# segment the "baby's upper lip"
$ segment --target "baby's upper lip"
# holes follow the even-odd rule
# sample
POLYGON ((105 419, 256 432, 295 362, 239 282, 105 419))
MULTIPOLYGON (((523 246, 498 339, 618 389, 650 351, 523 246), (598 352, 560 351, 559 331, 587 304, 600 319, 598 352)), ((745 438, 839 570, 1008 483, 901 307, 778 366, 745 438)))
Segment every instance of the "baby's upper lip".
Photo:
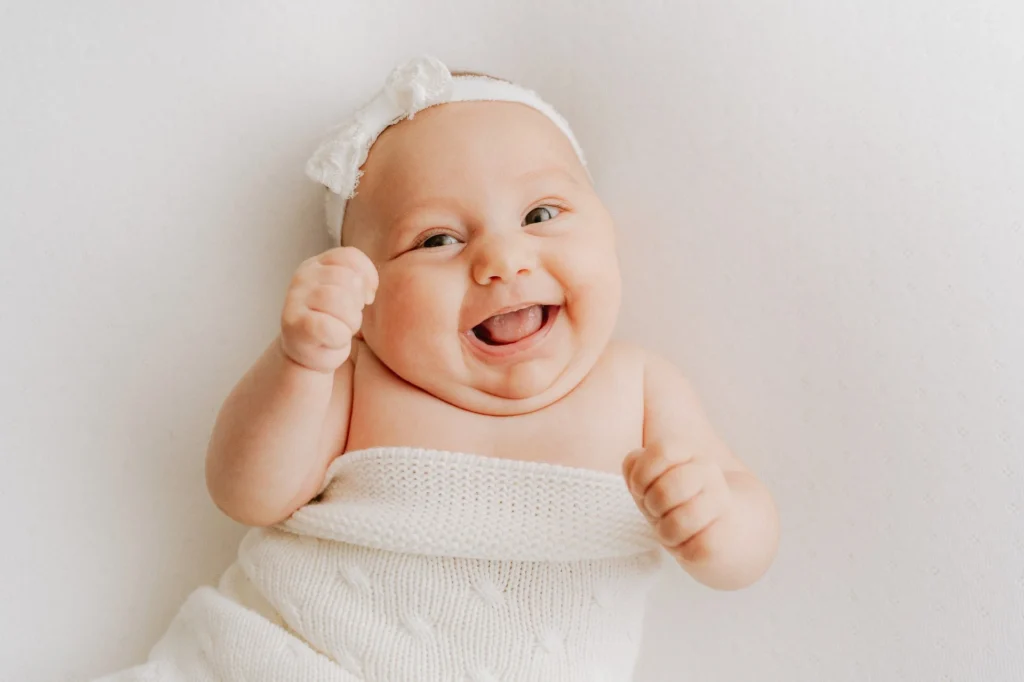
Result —
POLYGON ((507 305, 503 307, 491 310, 481 317, 476 319, 464 330, 468 332, 481 324, 488 319, 495 316, 529 308, 535 306, 557 306, 561 304, 536 300, 507 305))

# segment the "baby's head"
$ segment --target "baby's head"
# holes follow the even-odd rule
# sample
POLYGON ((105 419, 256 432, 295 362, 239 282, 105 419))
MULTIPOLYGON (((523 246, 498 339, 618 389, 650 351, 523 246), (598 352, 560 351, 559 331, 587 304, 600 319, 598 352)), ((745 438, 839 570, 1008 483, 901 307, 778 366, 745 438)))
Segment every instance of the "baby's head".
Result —
POLYGON ((389 80, 389 86, 312 158, 309 173, 328 186, 328 225, 341 241, 366 253, 377 267, 380 281, 374 304, 365 309, 361 335, 374 354, 400 378, 462 409, 493 415, 519 414, 546 407, 574 389, 597 362, 613 331, 620 302, 620 284, 612 220, 593 187, 576 144, 564 120, 532 94, 503 81, 477 76, 451 76, 441 63, 424 58, 399 68, 389 80), (374 106, 385 122, 373 126, 374 106))

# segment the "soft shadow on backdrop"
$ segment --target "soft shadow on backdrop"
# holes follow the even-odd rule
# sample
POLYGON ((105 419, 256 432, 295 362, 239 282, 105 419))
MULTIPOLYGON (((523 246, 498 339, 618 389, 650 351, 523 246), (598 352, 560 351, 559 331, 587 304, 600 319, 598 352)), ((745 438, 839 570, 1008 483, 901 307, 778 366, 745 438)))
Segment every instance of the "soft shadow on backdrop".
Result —
POLYGON ((1024 679, 1024 300, 1024 6, 1014 0, 969 3, 938 0, 778 3, 541 1, 376 2, 208 3, 71 2, 6 3, 0 11, 0 225, 4 239, 0 260, 0 510, 6 523, 0 558, 0 680, 78 680, 140 660, 186 594, 229 564, 243 530, 221 517, 207 499, 201 471, 205 442, 220 400, 273 333, 287 278, 298 261, 323 247, 318 192, 302 175, 302 163, 322 132, 379 84, 395 61, 428 50, 452 65, 514 78, 541 91, 573 121, 608 203, 619 220, 627 295, 620 333, 667 353, 691 374, 721 431, 776 491, 786 531, 772 574, 750 591, 717 595, 671 573, 654 600, 638 681, 782 681, 944 680, 998 682, 1024 679))

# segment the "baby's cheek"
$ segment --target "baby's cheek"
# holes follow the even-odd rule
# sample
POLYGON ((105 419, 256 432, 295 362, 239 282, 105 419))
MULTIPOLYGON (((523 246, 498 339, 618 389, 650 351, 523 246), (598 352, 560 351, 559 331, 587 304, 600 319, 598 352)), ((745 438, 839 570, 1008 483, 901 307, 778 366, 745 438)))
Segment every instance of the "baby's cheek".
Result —
POLYGON ((596 341, 606 339, 613 329, 617 319, 621 303, 621 283, 618 266, 614 253, 592 244, 580 248, 565 264, 566 272, 563 281, 566 287, 567 315, 580 337, 596 341))
POLYGON ((403 296, 401 281, 392 276, 381 277, 374 304, 366 310, 366 318, 368 323, 386 333, 388 328, 400 323, 406 305, 405 296, 403 296))
POLYGON ((620 279, 617 255, 612 242, 600 235, 594 235, 592 239, 577 237, 566 248, 561 250, 552 269, 556 277, 561 280, 566 288, 575 291, 577 295, 585 294, 590 295, 595 294, 603 298, 610 295, 614 297, 620 288, 620 279))
POLYGON ((391 274, 382 280, 378 293, 379 306, 374 305, 378 325, 383 333, 398 334, 406 338, 415 337, 427 331, 431 331, 448 322, 449 310, 452 306, 452 292, 447 292, 442 283, 411 270, 391 274))

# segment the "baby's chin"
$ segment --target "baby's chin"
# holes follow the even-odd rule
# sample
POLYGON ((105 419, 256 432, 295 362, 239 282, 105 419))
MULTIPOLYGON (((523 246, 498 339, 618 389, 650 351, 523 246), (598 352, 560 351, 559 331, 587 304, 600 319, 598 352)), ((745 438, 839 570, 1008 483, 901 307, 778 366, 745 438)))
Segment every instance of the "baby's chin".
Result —
POLYGON ((540 390, 526 386, 509 387, 504 390, 490 389, 486 390, 460 385, 442 395, 438 392, 438 397, 463 410, 489 416, 512 416, 530 413, 547 407, 566 395, 571 389, 561 390, 555 385, 540 390))
POLYGON ((512 416, 536 411, 551 405, 567 395, 584 379, 593 363, 589 358, 575 357, 563 362, 535 362, 496 371, 475 371, 471 368, 462 380, 443 387, 439 386, 432 392, 443 400, 468 411, 494 416, 512 416))
POLYGON ((546 394, 557 391, 557 383, 563 372, 545 371, 546 368, 524 367, 516 367, 505 377, 494 381, 482 382, 481 391, 500 400, 507 401, 528 401, 540 398, 546 394))

